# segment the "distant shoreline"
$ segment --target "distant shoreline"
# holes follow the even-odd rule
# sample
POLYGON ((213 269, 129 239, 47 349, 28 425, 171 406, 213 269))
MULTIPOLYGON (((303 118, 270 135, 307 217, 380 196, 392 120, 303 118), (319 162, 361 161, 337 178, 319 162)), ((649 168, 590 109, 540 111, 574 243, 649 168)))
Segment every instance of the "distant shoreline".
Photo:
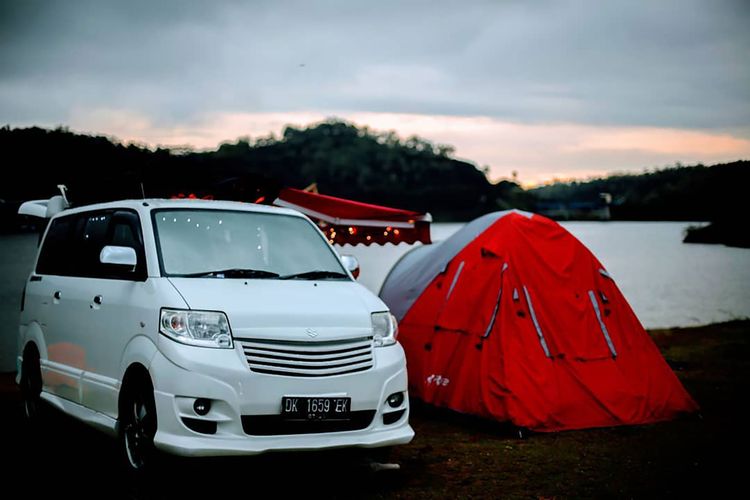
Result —
POLYGON ((750 233, 747 229, 746 225, 737 225, 727 221, 718 221, 702 226, 692 226, 687 228, 683 243, 721 244, 732 247, 743 248, 750 248, 750 233))
POLYGON ((517 175, 494 182, 487 178, 486 170, 469 161, 454 159, 452 148, 414 137, 403 139, 392 133, 379 133, 334 119, 303 128, 286 127, 282 137, 226 142, 215 150, 198 152, 163 149, 154 150, 120 143, 107 137, 72 133, 63 126, 53 130, 36 127, 0 129, 4 155, 21 165, 0 189, 0 224, 15 212, 13 205, 21 201, 47 198, 57 193, 59 183, 68 186, 70 199, 77 204, 137 197, 205 196, 237 200, 274 199, 283 186, 301 188, 315 183, 320 193, 385 206, 429 213, 440 222, 467 221, 486 213, 514 207, 565 220, 644 220, 677 221, 716 220, 726 215, 745 212, 746 185, 750 185, 750 161, 742 160, 708 166, 702 164, 646 170, 640 173, 613 173, 603 177, 560 182, 524 189, 517 175), (105 165, 108 183, 99 182, 105 165))

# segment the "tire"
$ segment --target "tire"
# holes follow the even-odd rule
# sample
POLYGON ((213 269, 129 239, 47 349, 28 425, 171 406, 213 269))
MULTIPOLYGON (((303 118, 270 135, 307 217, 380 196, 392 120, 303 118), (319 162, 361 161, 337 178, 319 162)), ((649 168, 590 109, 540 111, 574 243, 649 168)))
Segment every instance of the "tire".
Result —
POLYGON ((157 455, 154 440, 157 428, 157 418, 152 383, 145 375, 132 380, 123 389, 123 394, 120 407, 120 446, 126 469, 138 475, 146 474, 154 470, 157 462, 157 455))
POLYGON ((41 397, 42 383, 40 362, 39 355, 35 348, 31 347, 25 350, 23 358, 20 385, 23 403, 23 415, 28 424, 36 425, 41 421, 42 413, 42 404, 41 397))

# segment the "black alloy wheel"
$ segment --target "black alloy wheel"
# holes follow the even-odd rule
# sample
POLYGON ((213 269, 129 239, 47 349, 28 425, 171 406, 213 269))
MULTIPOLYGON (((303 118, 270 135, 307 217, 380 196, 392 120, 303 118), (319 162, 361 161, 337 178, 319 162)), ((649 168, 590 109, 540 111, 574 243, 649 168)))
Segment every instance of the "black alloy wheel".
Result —
POLYGON ((36 422, 40 419, 41 393, 42 388, 41 371, 39 357, 35 349, 27 349, 23 358, 20 385, 23 401, 24 415, 27 421, 32 422, 36 422))
POLYGON ((131 389, 127 389, 122 407, 121 424, 122 428, 121 435, 121 441, 128 468, 136 472, 144 472, 152 469, 155 455, 154 439, 157 427, 157 421, 153 390, 149 381, 139 383, 131 389))

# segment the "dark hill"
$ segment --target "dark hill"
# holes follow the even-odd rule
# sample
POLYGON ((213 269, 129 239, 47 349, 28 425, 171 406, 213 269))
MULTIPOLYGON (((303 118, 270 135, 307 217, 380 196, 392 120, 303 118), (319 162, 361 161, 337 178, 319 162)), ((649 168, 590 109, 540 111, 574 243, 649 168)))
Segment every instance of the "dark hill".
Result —
POLYGON ((229 183, 242 199, 253 201, 259 192, 271 192, 279 186, 303 187, 316 181, 320 190, 327 194, 433 213, 439 219, 468 219, 508 205, 499 197, 504 194, 510 199, 517 194, 523 197, 523 191, 515 184, 492 185, 474 165, 450 157, 452 150, 449 146, 438 146, 417 137, 402 140, 393 133, 377 133, 339 121, 328 121, 303 129, 287 127, 281 138, 261 138, 252 143, 246 140, 223 144, 216 151, 177 153, 164 149, 152 150, 134 145, 124 145, 105 137, 74 134, 65 129, 47 130, 39 128, 14 129, 0 128, 0 147, 6 160, 6 179, 0 188, 0 198, 16 201, 48 197, 56 192, 56 184, 67 184, 73 201, 86 202, 141 196, 141 181, 147 196, 168 196, 180 193, 198 192, 208 195, 219 184, 227 185, 227 179, 242 178, 242 190, 231 179, 229 183))
POLYGON ((56 184, 68 185, 71 199, 77 204, 141 196, 141 184, 147 197, 161 197, 192 193, 254 202, 260 195, 272 200, 280 186, 303 187, 315 181, 323 193, 402 208, 431 212, 436 220, 468 220, 490 211, 512 208, 541 211, 556 204, 579 206, 599 202, 601 193, 612 194, 611 215, 614 220, 655 220, 738 221, 747 228, 748 212, 745 192, 750 184, 750 161, 741 161, 713 166, 674 167, 640 174, 616 175, 581 182, 557 183, 526 191, 516 184, 505 180, 493 185, 475 165, 451 158, 452 148, 415 137, 401 139, 394 132, 378 133, 333 119, 302 129, 287 126, 281 138, 268 137, 223 144, 214 151, 191 152, 126 145, 106 137, 77 134, 62 128, 50 130, 35 127, 22 129, 0 128, 0 143, 6 175, 0 186, 0 200, 5 200, 0 217, 14 213, 14 205, 21 201, 48 197, 57 192, 56 184))

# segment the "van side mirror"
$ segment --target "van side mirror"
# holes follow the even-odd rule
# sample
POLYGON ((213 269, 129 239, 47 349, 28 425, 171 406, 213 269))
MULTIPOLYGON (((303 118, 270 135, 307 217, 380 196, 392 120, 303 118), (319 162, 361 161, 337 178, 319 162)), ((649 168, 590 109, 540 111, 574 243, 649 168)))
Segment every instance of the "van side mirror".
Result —
POLYGON ((341 261, 344 266, 352 275, 356 280, 360 273, 360 266, 358 261, 356 257, 352 255, 341 255, 341 261))
POLYGON ((137 258, 135 250, 131 247, 115 246, 108 245, 103 247, 100 253, 100 263, 117 266, 130 272, 134 271, 137 263, 137 258))

